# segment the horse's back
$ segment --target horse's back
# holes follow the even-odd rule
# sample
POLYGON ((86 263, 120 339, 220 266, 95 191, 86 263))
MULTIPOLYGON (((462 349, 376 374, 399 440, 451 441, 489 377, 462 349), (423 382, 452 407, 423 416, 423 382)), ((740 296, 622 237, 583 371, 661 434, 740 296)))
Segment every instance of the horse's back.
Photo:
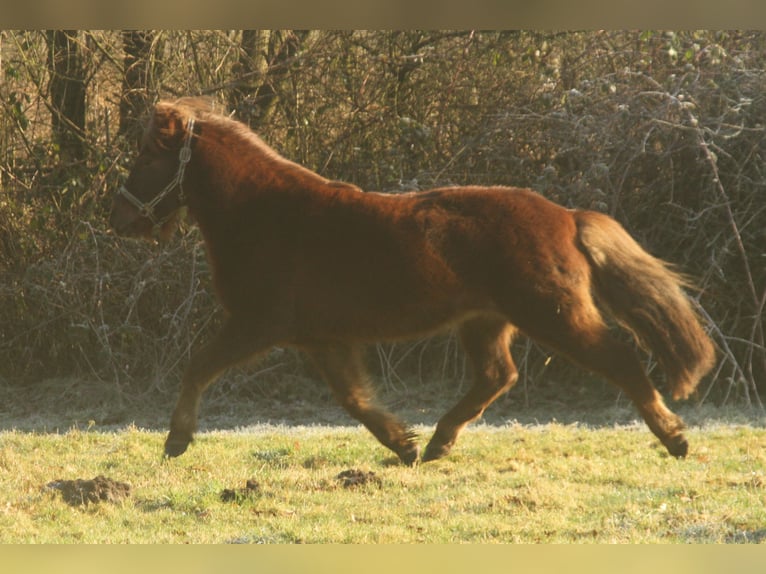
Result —
POLYGON ((391 195, 351 192, 336 198, 331 208, 305 231, 295 285, 312 287, 296 293, 296 305, 317 330, 334 323, 338 331, 359 332, 370 329, 370 338, 395 338, 396 331, 425 333, 476 314, 501 313, 544 291, 559 288, 549 283, 581 274, 584 261, 574 242, 576 229, 570 212, 533 192, 518 188, 444 188, 401 195, 391 195))
POLYGON ((455 266, 484 281, 491 281, 490 273, 505 286, 510 282, 527 282, 539 277, 542 282, 548 278, 550 269, 565 266, 573 258, 580 262, 581 254, 576 247, 577 228, 572 212, 528 189, 503 187, 464 187, 438 189, 412 196, 410 217, 419 221, 430 244, 455 266))

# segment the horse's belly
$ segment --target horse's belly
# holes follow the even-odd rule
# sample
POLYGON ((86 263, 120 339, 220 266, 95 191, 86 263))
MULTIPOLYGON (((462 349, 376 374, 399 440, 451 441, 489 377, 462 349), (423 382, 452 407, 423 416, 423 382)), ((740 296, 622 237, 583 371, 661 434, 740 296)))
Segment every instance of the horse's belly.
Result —
POLYGON ((489 303, 476 298, 457 297, 448 299, 386 300, 379 300, 372 304, 355 304, 350 301, 341 306, 327 306, 310 314, 296 318, 300 338, 317 341, 328 340, 371 343, 393 341, 423 337, 445 331, 472 316, 494 313, 494 307, 489 303))

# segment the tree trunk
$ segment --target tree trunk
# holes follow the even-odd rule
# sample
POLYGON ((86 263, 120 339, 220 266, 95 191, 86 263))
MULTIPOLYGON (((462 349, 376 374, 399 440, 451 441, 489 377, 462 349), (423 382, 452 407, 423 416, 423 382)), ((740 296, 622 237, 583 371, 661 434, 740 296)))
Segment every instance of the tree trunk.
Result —
POLYGON ((142 132, 144 116, 151 102, 152 84, 156 66, 152 58, 152 51, 156 37, 154 32, 146 30, 127 30, 122 32, 123 46, 123 58, 124 68, 119 109, 120 116, 119 121, 118 135, 134 141, 138 141, 142 132))
POLYGON ((247 121, 253 115, 251 95, 256 92, 256 82, 262 81, 266 74, 268 67, 268 63, 266 59, 266 53, 271 31, 267 30, 243 30, 240 45, 240 55, 232 70, 233 84, 228 99, 229 108, 237 113, 240 120, 247 121))
POLYGON ((277 101, 279 90, 297 54, 308 35, 307 31, 280 30, 276 31, 243 31, 242 51, 237 70, 242 81, 233 88, 230 98, 230 104, 238 113, 240 119, 255 129, 265 123, 270 116, 277 101), (248 79, 253 76, 262 76, 256 88, 248 79), (265 50, 265 63, 260 53, 265 50))
POLYGON ((50 76, 49 91, 52 116, 52 124, 53 140, 59 147, 62 164, 80 163, 85 159, 85 129, 86 93, 85 70, 77 30, 47 30, 46 35, 48 50, 48 67, 50 76))

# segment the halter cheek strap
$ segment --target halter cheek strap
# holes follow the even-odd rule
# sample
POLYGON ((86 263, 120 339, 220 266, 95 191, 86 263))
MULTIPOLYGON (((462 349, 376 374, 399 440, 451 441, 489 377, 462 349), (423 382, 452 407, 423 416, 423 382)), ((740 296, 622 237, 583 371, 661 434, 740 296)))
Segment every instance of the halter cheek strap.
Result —
POLYGON ((139 199, 124 186, 119 187, 118 193, 124 197, 130 203, 139 210, 140 214, 148 219, 154 224, 155 228, 159 227, 168 221, 172 215, 172 212, 163 218, 157 218, 154 213, 155 209, 160 202, 178 187, 179 190, 178 197, 179 202, 182 206, 186 200, 185 194, 183 188, 183 180, 186 167, 191 158, 191 143, 193 135, 194 123, 194 119, 190 118, 187 123, 187 133, 179 153, 179 167, 172 181, 168 184, 150 201, 146 203, 139 199))

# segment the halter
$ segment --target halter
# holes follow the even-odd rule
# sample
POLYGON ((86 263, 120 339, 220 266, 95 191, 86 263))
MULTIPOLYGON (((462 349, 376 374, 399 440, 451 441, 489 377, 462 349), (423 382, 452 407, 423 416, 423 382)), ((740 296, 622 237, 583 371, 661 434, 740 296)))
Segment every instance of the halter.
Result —
POLYGON ((189 118, 187 125, 187 133, 182 147, 179 153, 179 166, 176 174, 172 181, 168 184, 149 202, 145 203, 130 192, 127 189, 124 185, 119 188, 118 193, 126 199, 135 207, 139 210, 140 214, 148 219, 153 223, 155 228, 160 227, 172 217, 172 212, 163 218, 159 219, 155 216, 154 211, 158 204, 166 197, 178 186, 179 191, 178 198, 182 205, 185 201, 185 195, 182 184, 186 167, 191 158, 191 144, 193 133, 194 123, 194 119, 189 118))

